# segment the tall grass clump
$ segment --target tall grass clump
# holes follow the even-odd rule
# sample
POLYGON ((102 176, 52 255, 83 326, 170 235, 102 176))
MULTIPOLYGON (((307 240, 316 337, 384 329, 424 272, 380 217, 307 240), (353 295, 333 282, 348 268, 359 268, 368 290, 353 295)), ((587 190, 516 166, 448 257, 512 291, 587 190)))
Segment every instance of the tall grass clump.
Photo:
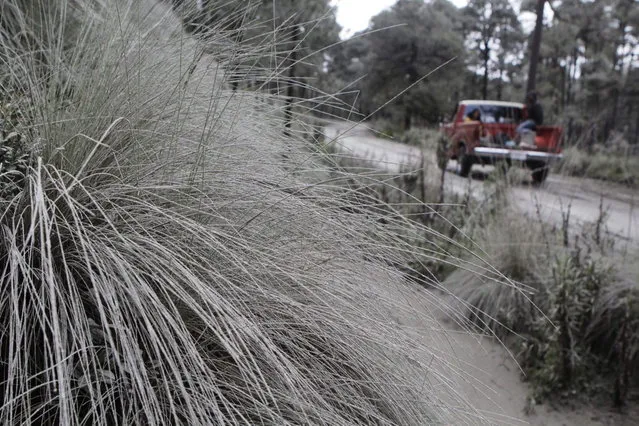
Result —
POLYGON ((465 255, 466 263, 446 278, 444 285, 454 295, 466 304, 468 319, 479 327, 489 329, 503 338, 513 333, 523 333, 529 328, 531 316, 536 316, 536 310, 531 298, 534 294, 543 293, 548 276, 544 242, 537 226, 510 208, 502 208, 479 227, 469 231, 469 238, 473 240, 478 248, 473 252, 481 252, 483 260, 479 261, 475 256, 465 255))
MULTIPOLYGON (((353 202, 335 182, 337 178, 326 179, 316 158, 298 138, 282 136, 278 99, 229 89, 224 67, 229 55, 208 56, 218 41, 228 49, 231 38, 217 39, 214 31, 206 37, 206 47, 187 36, 168 5, 150 0, 120 0, 52 2, 44 0, 1 0, 0 5, 0 98, 20 113, 5 113, 1 157, 0 192, 0 424, 415 424, 428 424, 452 412, 438 403, 437 376, 414 354, 422 353, 389 318, 411 294, 400 285, 403 276, 393 268, 411 248, 400 243, 391 230, 404 226, 398 218, 391 227, 379 223, 375 214, 351 214, 353 202)), ((242 63, 251 63, 251 47, 235 46, 242 63)))

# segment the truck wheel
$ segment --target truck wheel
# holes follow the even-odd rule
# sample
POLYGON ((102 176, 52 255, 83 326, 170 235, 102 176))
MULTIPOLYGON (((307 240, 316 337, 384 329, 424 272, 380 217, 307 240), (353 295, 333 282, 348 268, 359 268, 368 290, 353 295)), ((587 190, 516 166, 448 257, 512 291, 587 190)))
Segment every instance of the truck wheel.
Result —
POLYGON ((462 177, 467 177, 470 173, 473 163, 473 158, 467 154, 465 145, 461 144, 459 148, 457 159, 459 166, 459 175, 462 177))
POLYGON ((532 177, 533 183, 537 185, 541 184, 545 181, 548 176, 549 172, 549 168, 547 164, 543 163, 532 163, 528 166, 532 169, 532 177))

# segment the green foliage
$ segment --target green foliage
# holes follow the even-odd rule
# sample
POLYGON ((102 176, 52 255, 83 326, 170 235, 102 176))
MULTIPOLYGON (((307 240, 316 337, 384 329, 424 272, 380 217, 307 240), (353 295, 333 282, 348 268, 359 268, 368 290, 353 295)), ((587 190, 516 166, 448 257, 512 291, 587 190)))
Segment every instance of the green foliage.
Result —
POLYGON ((538 90, 548 112, 549 119, 564 124, 568 141, 585 139, 588 146, 604 143, 612 137, 615 131, 624 133, 624 138, 634 144, 639 143, 639 123, 637 119, 639 112, 635 107, 639 94, 635 88, 639 69, 633 60, 639 47, 638 40, 634 35, 639 27, 635 2, 628 0, 565 0, 553 3, 554 14, 550 27, 545 29, 541 50, 543 59, 540 65, 538 81, 538 90), (584 123, 578 123, 579 119, 583 119, 584 123))
MULTIPOLYGON (((413 125, 433 124, 450 113, 455 103, 462 99, 484 98, 523 101, 530 50, 530 35, 522 30, 521 19, 507 0, 474 0, 461 10, 445 0, 432 1, 403 0, 373 18, 367 30, 372 34, 359 33, 331 51, 327 63, 331 90, 339 92, 342 108, 331 109, 331 113, 340 116, 352 115, 353 108, 366 116, 383 107, 378 113, 407 129, 413 125), (405 89, 453 56, 457 60, 404 93, 405 89), (397 96, 390 105, 385 103, 397 96)), ((639 90, 639 70, 636 59, 639 46, 639 13, 633 0, 563 0, 546 3, 553 8, 553 15, 544 26, 537 75, 537 87, 548 124, 562 125, 568 142, 584 139, 589 146, 605 143, 620 133, 629 144, 639 145, 639 90)), ((522 3, 522 11, 534 11, 537 1, 522 3)))
POLYGON ((489 99, 489 74, 496 71, 499 76, 499 81, 497 93, 492 95, 501 100, 503 90, 501 82, 508 73, 508 67, 512 70, 516 70, 516 65, 520 60, 520 53, 523 47, 524 34, 517 16, 508 0, 471 0, 463 10, 464 20, 464 29, 467 35, 466 39, 470 47, 470 66, 482 71, 483 76, 482 89, 482 99, 489 99))
MULTIPOLYGON (((557 258, 552 266, 552 278, 544 296, 534 298, 538 303, 542 304, 546 317, 539 316, 532 321, 528 338, 521 343, 520 359, 527 371, 534 388, 535 398, 540 400, 560 391, 573 390, 582 391, 592 382, 599 363, 598 355, 611 356, 595 346, 589 338, 589 330, 595 325, 594 317, 595 307, 601 297, 602 290, 614 279, 615 273, 606 263, 587 256, 581 260, 579 252, 557 258)), ((613 362, 609 357, 608 362, 613 362)))
POLYGON ((410 128, 413 121, 437 123, 442 115, 447 115, 457 100, 455 93, 463 79, 463 38, 456 30, 460 16, 458 11, 447 2, 441 1, 426 3, 416 0, 403 0, 373 18, 366 34, 358 34, 335 49, 333 53, 335 59, 330 69, 331 73, 342 82, 344 87, 354 83, 349 89, 360 90, 355 107, 367 115, 399 95, 389 106, 384 108, 379 114, 395 121, 406 130, 410 128), (427 75, 446 62, 458 58, 442 69, 422 80, 427 75), (407 93, 402 92, 411 86, 407 93))

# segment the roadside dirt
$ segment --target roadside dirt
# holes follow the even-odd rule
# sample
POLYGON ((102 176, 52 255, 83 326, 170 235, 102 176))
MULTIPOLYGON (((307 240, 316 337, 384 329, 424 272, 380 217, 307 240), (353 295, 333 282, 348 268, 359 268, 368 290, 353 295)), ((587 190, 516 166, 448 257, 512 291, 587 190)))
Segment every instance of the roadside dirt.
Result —
MULTIPOLYGON (((488 424, 501 425, 564 426, 639 425, 639 410, 636 406, 630 413, 622 414, 612 411, 610 403, 605 402, 591 406, 575 402, 571 407, 564 403, 555 408, 549 403, 538 405, 529 399, 531 393, 514 358, 499 341, 490 336, 474 334, 460 327, 454 317, 454 309, 447 308, 449 299, 437 291, 419 289, 418 294, 406 299, 409 309, 405 312, 396 314, 394 318, 430 347, 430 353, 425 355, 432 367, 449 380, 449 392, 454 389, 454 398, 447 401, 454 406, 456 398, 464 399, 488 424)), ((600 202, 606 212, 605 226, 629 247, 639 247, 639 195, 626 188, 586 179, 578 179, 552 175, 542 187, 533 187, 525 180, 511 189, 513 200, 523 213, 530 215, 542 215, 541 219, 550 223, 561 224, 561 213, 570 205, 572 222, 594 222, 600 215, 600 202)), ((346 155, 371 160, 390 172, 406 171, 418 167, 422 160, 421 149, 377 137, 363 126, 351 126, 341 123, 327 126, 325 132, 326 140, 334 140, 338 150, 346 155)), ((474 171, 475 179, 462 178, 454 174, 456 164, 452 162, 446 176, 445 190, 463 194, 470 190, 472 195, 481 197, 485 190, 483 181, 490 169, 481 167, 474 171)), ((433 168, 433 173, 438 173, 433 152, 427 155, 427 167, 433 168)), ((470 415, 468 424, 474 424, 470 415)))

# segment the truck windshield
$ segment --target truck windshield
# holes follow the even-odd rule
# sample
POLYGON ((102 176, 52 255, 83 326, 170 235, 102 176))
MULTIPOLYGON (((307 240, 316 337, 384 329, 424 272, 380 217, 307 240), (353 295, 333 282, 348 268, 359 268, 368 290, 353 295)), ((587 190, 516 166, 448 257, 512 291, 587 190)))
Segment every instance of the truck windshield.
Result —
POLYGON ((483 123, 520 123, 522 116, 522 109, 515 107, 495 105, 466 105, 465 110, 467 114, 478 108, 481 114, 480 118, 483 123))

